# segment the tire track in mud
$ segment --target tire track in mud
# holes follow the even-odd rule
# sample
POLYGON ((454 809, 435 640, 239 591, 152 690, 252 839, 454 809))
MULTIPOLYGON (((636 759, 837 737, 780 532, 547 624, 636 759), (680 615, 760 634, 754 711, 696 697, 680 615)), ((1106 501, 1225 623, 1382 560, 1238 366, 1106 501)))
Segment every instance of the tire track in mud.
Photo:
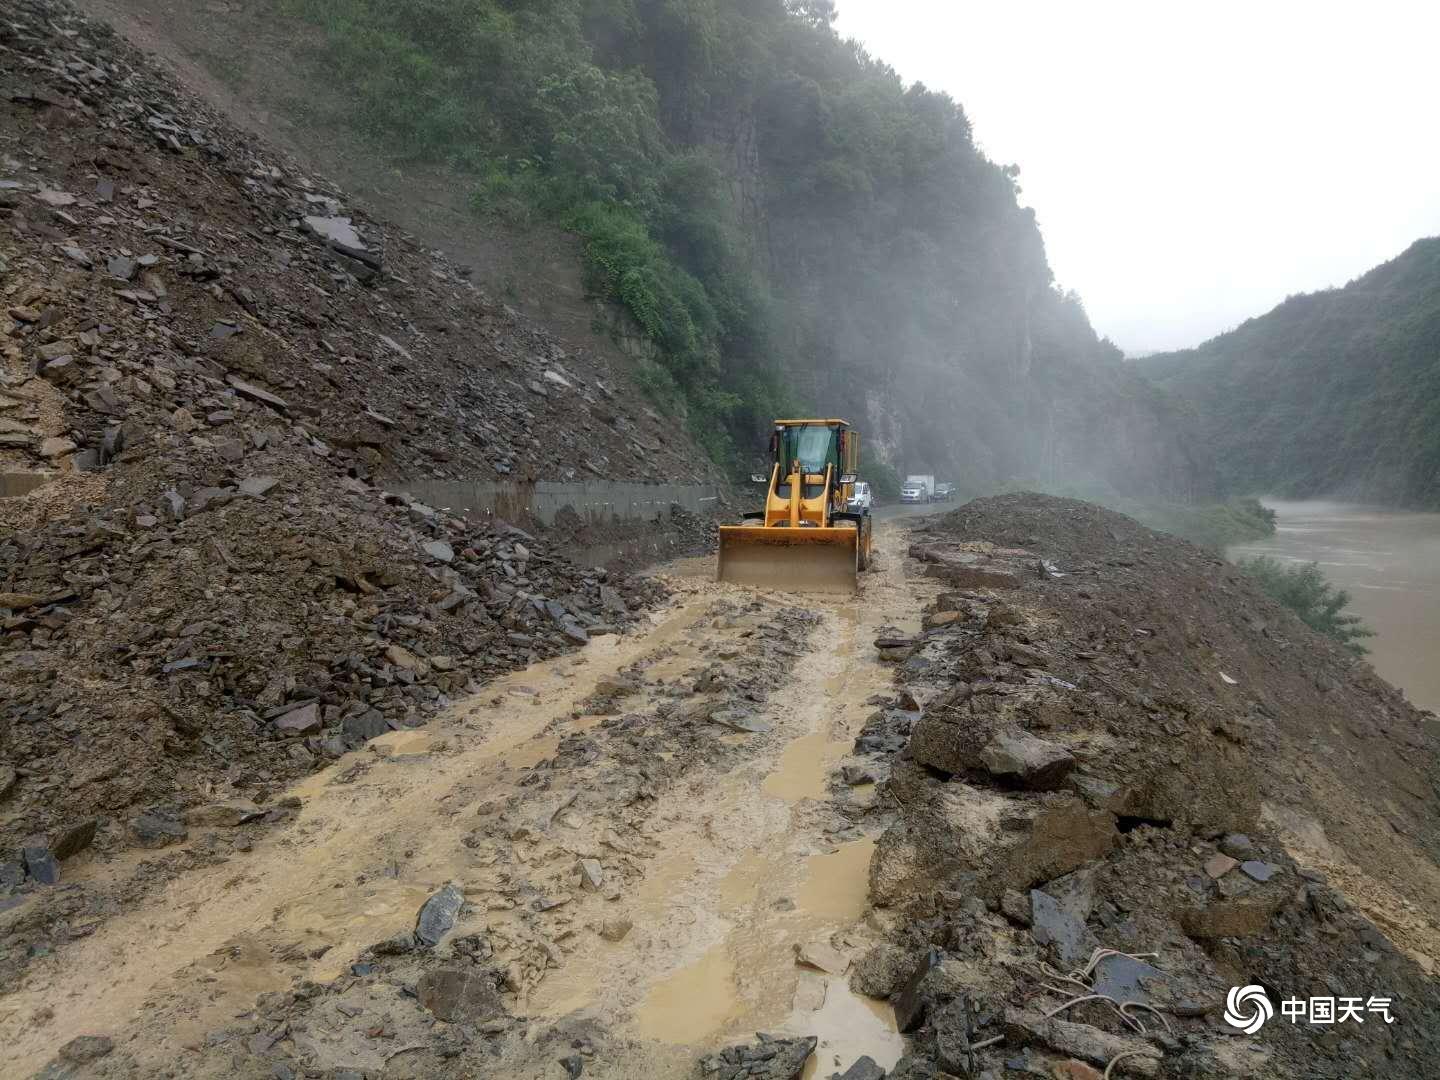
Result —
MULTIPOLYGON (((326 1067, 385 1068, 389 1049, 422 1035, 433 1021, 410 1001, 416 1031, 399 1030, 389 1048, 369 1046, 305 996, 314 1023, 293 1023, 268 1045, 264 1018, 304 980, 339 994, 366 948, 411 929, 423 899, 451 880, 464 890, 468 904, 454 935, 482 942, 485 961, 505 974, 506 1003, 533 1026, 579 1018, 632 1039, 639 1060, 677 1064, 759 1026, 832 1025, 836 1035, 860 1033, 878 1057, 898 1045, 880 1015, 850 999, 842 979, 797 969, 793 947, 854 929, 865 907, 865 873, 875 825, 870 790, 830 792, 828 780, 863 724, 866 698, 890 686, 870 644, 878 627, 913 619, 919 583, 902 581, 899 529, 880 529, 881 570, 868 575, 859 602, 765 595, 708 582, 709 560, 674 565, 677 600, 639 634, 598 640, 582 651, 498 680, 421 731, 393 732, 299 784, 291 792, 302 804, 295 826, 260 840, 250 854, 190 872, 34 967, 22 989, 0 1005, 0 1030, 12 1047, 3 1075, 27 1075, 77 1033, 109 1033, 118 1047, 106 1066, 144 1075, 186 1051, 191 1075, 222 1074, 246 1027, 269 1049, 326 1067), (588 890, 574 879, 577 860, 588 857, 604 867, 604 884, 588 890), (618 943, 597 933, 607 917, 634 925, 618 943), (719 721, 695 709, 708 700, 719 721)), ((421 960, 401 957, 394 974, 413 974, 421 960)))

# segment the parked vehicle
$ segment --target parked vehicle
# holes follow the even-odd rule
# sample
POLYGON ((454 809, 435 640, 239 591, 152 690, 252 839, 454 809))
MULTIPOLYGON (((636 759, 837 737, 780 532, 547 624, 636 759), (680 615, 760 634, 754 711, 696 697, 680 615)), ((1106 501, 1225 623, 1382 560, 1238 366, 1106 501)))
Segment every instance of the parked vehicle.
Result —
MULTIPOLYGON (((935 479, 933 475, 925 474, 910 474, 905 479, 905 487, 916 483, 923 488, 923 498, 916 501, 930 502, 935 492, 935 479)), ((903 498, 903 486, 902 488, 902 502, 903 498)))
POLYGON ((907 480, 902 486, 900 492, 900 502, 905 503, 927 503, 931 502, 929 491, 923 482, 907 480))
POLYGON ((936 485, 933 496, 936 501, 951 501, 954 497, 956 493, 956 486, 951 483, 940 483, 936 485))
POLYGON ((870 485, 863 481, 857 481, 853 487, 853 493, 848 502, 848 509, 853 512, 869 513, 872 508, 873 500, 870 485))

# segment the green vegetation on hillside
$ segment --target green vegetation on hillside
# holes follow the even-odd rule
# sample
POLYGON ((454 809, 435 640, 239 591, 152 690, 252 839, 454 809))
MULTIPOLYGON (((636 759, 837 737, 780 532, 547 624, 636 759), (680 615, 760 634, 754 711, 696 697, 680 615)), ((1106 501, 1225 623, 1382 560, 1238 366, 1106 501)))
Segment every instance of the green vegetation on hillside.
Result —
POLYGON ((1337 588, 1326 579, 1317 564, 1286 564, 1266 555, 1240 560, 1237 564, 1241 570, 1252 577, 1267 594, 1294 612, 1311 628, 1336 640, 1357 655, 1364 655, 1368 650, 1358 642, 1375 635, 1363 623, 1360 617, 1343 613, 1351 599, 1347 591, 1337 588))
POLYGON ((1339 289, 1289 298, 1273 310, 1192 350, 1146 358, 1136 366, 1186 405, 1215 449, 1225 489, 1297 497, 1329 495, 1401 506, 1440 508, 1440 237, 1416 242, 1406 252, 1339 289))
POLYGON ((1222 502, 1188 505, 1152 501, 1116 500, 1107 505, 1134 518, 1150 528, 1175 535, 1199 545, 1222 552, 1227 546, 1272 536, 1275 532, 1275 512, 1266 508, 1255 498, 1237 498, 1222 502))
POLYGON ((1018 169, 989 162, 977 148, 964 110, 946 95, 904 83, 894 70, 835 33, 833 0, 271 0, 321 29, 320 63, 349 101, 347 120, 395 157, 447 163, 469 172, 478 210, 564 227, 583 238, 588 288, 629 310, 659 361, 640 370, 647 389, 687 412, 690 428, 715 457, 744 472, 774 414, 812 408, 858 422, 876 454, 902 470, 920 468, 991 486, 1011 476, 1094 476, 1129 492, 1187 497, 1210 484, 1205 465, 1185 449, 1174 413, 1094 332, 1076 298, 1055 288, 1033 213, 1018 204, 1018 169))

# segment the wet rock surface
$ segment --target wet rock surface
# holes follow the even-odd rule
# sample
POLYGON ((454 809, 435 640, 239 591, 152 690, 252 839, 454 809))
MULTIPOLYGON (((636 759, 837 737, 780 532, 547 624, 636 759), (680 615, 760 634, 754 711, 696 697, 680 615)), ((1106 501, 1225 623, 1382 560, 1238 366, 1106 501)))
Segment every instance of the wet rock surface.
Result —
POLYGON ((762 1080, 795 1080, 800 1076, 818 1041, 812 1037, 790 1039, 761 1035, 755 1043, 730 1046, 714 1056, 703 1059, 700 1066, 702 1075, 720 1080, 742 1080, 753 1077, 762 1080))
POLYGON ((851 985, 889 1000, 913 1047, 891 1075, 1111 1075, 1323 1077, 1425 1075, 1440 1069, 1440 1043, 1428 1031, 1440 1014, 1440 990, 1425 954, 1436 939, 1407 913, 1435 904, 1436 744, 1422 717, 1364 666, 1277 609, 1214 556, 1094 506, 1040 495, 978 500, 916 530, 912 576, 939 577, 960 591, 937 596, 919 639, 875 643, 898 664, 896 683, 922 707, 908 726, 876 717, 872 744, 897 816, 880 840, 871 863, 871 899, 896 918, 891 942, 860 959, 851 985), (1375 994, 1390 986, 1418 1023, 1320 1028, 1285 1020, 1246 1043, 1221 1019, 1229 987, 1261 985, 1278 1013, 1281 998, 1375 994), (1409 896, 1375 902, 1374 883, 1352 870, 1348 878, 1364 910, 1298 857, 1334 860, 1337 844, 1374 879, 1409 874, 1409 896), (1383 839, 1362 824, 1376 814, 1391 822, 1383 839), (893 972, 909 956, 908 977, 893 972))

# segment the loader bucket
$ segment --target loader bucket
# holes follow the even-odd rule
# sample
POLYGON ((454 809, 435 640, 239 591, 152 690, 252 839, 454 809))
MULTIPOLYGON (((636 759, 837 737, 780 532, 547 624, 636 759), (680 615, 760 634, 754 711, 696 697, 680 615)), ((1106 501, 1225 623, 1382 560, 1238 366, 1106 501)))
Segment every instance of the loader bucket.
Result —
POLYGON ((807 528, 740 526, 720 526, 717 580, 748 586, 786 591, 849 594, 858 590, 858 531, 853 527, 807 528))

